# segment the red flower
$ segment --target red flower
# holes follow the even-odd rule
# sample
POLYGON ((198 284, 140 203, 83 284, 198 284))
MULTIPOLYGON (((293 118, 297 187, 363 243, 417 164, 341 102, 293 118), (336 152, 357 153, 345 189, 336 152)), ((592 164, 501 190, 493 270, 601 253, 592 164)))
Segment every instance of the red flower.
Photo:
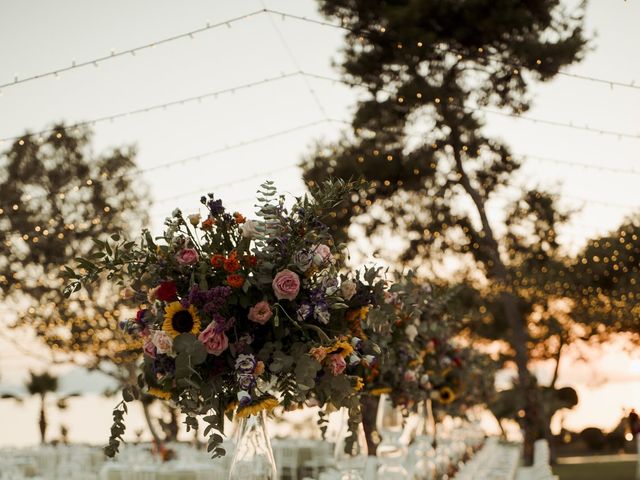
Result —
POLYGON ((170 281, 161 282, 157 290, 156 295, 159 300, 167 302, 175 300, 177 297, 177 288, 174 282, 170 281))
POLYGON ((223 255, 219 254, 213 254, 211 258, 211 265, 215 268, 220 268, 224 265, 225 258, 223 255))
POLYGON ((204 230, 211 230, 212 228, 215 224, 215 220, 210 217, 207 218, 207 219, 202 222, 201 227, 204 230))
POLYGON ((239 288, 243 286, 244 282, 244 276, 239 274, 230 274, 232 275, 228 275, 226 280, 229 286, 233 288, 239 288))
POLYGON ((241 268, 239 261, 234 256, 224 260, 224 268, 227 272, 232 273, 234 273, 241 268))
POLYGON ((244 255, 243 258, 244 263, 249 266, 254 266, 257 264, 257 260, 255 256, 253 255, 244 255))

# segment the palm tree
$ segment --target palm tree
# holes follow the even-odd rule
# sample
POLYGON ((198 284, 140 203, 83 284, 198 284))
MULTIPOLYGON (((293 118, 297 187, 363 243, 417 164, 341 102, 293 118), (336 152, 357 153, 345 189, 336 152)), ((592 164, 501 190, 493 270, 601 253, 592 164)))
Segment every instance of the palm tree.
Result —
POLYGON ((46 397, 48 393, 57 391, 58 387, 58 378, 46 372, 39 374, 30 373, 31 378, 30 378, 26 385, 28 392, 32 395, 39 395, 41 403, 39 425, 41 437, 41 443, 45 443, 47 424, 45 407, 46 403, 46 397))

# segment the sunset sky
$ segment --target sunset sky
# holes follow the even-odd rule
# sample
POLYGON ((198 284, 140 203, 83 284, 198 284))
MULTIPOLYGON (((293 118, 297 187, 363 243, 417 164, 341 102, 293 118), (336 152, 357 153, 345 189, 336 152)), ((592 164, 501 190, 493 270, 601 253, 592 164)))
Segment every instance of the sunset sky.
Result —
MULTIPOLYGON (((91 2, 72 0, 57 2, 0 0, 0 84, 78 63, 218 23, 223 25, 187 38, 69 72, 0 89, 0 139, 45 129, 57 121, 82 122, 229 89, 229 93, 95 124, 94 150, 98 153, 123 144, 137 146, 140 181, 149 185, 154 204, 150 213, 156 232, 176 205, 188 213, 197 211, 199 195, 211 191, 224 198, 229 207, 251 215, 253 193, 265 178, 273 179, 281 189, 294 195, 304 190, 297 164, 317 139, 337 137, 344 125, 334 120, 349 120, 359 92, 337 83, 293 75, 245 88, 238 87, 301 71, 338 78, 340 73, 331 63, 338 59, 343 36, 340 30, 270 14, 258 14, 227 24, 223 22, 264 9, 263 1, 251 0, 173 2, 165 0, 91 2)), ((640 210, 638 146, 640 133, 640 59, 638 55, 640 2, 619 0, 592 0, 588 5, 586 21, 592 44, 583 62, 570 68, 567 73, 629 84, 637 82, 637 89, 563 76, 547 84, 533 86, 534 106, 526 117, 621 133, 604 134, 487 114, 487 131, 508 142, 517 154, 528 157, 518 180, 524 185, 548 187, 559 192, 566 206, 581 208, 570 227, 562 231, 561 242, 572 253, 591 236, 615 228, 626 215, 640 210)), ((581 404, 565 418, 574 429, 593 424, 610 428, 620 416, 622 408, 640 404, 640 361, 617 344, 605 347, 601 353, 590 352, 588 365, 568 355, 561 369, 560 385, 576 385, 581 397, 581 404)), ((30 368, 43 369, 46 363, 26 356, 0 338, 0 392, 20 384, 30 368)), ((4 401, 0 405, 0 425, 24 426, 15 438, 0 434, 0 444, 36 442, 34 403, 18 406, 4 401)), ((77 419, 100 402, 99 424, 108 425, 112 400, 88 399, 79 402, 70 432, 74 439, 101 442, 105 433, 84 431, 77 419)), ((292 14, 321 19, 313 0, 265 0, 267 8, 292 14)), ((68 377, 68 390, 84 386, 95 394, 101 381, 75 373, 68 377)), ((500 197, 490 206, 491 215, 500 215, 500 197)), ((7 320, 7 315, 0 304, 0 318, 7 320)), ((26 348, 39 352, 24 340, 26 348)))

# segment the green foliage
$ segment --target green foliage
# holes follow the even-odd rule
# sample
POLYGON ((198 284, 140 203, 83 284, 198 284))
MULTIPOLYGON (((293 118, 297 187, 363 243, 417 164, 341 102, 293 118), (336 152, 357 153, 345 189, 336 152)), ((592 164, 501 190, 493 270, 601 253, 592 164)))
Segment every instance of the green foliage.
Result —
POLYGON ((37 395, 44 396, 45 394, 57 391, 58 387, 58 378, 47 372, 40 374, 30 372, 30 378, 26 385, 28 392, 32 395, 37 395))

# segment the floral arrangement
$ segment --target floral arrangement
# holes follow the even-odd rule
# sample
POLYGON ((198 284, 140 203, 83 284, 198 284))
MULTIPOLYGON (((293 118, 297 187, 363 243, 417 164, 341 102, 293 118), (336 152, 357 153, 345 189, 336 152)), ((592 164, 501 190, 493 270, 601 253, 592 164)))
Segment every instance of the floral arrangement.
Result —
POLYGON ((323 219, 356 184, 329 181, 299 199, 288 209, 269 181, 258 191, 257 220, 248 220, 239 213, 228 213, 221 200, 211 194, 200 199, 206 213, 185 215, 177 209, 166 221, 164 234, 156 239, 146 230, 137 242, 122 240, 116 235, 109 241, 96 241, 97 249, 88 259, 78 259, 79 273, 67 268, 67 296, 103 275, 122 285, 122 296, 138 310, 135 316, 120 323, 123 329, 142 340, 143 362, 137 386, 128 386, 123 393, 124 401, 116 407, 107 455, 116 455, 125 427, 126 402, 138 397, 141 391, 174 403, 186 414, 187 429, 198 427, 198 415, 206 423, 205 434, 209 436, 208 450, 215 456, 223 455, 224 416, 247 416, 281 405, 288 409, 307 402, 332 408, 349 407, 352 425, 359 423, 359 392, 365 384, 357 369, 374 365, 379 349, 361 334, 368 313, 383 295, 384 285, 373 268, 360 273, 345 272, 343 249, 334 244, 323 219))
POLYGON ((382 293, 384 298, 377 302, 382 306, 373 312, 368 320, 365 334, 380 347, 383 353, 371 366, 363 366, 367 393, 374 396, 384 393, 389 394, 394 404, 409 408, 429 398, 445 404, 453 401, 460 385, 459 374, 462 362, 450 338, 455 329, 455 322, 449 317, 448 308, 451 292, 434 292, 430 285, 419 282, 414 273, 410 272, 405 275, 397 275, 401 280, 382 293))

